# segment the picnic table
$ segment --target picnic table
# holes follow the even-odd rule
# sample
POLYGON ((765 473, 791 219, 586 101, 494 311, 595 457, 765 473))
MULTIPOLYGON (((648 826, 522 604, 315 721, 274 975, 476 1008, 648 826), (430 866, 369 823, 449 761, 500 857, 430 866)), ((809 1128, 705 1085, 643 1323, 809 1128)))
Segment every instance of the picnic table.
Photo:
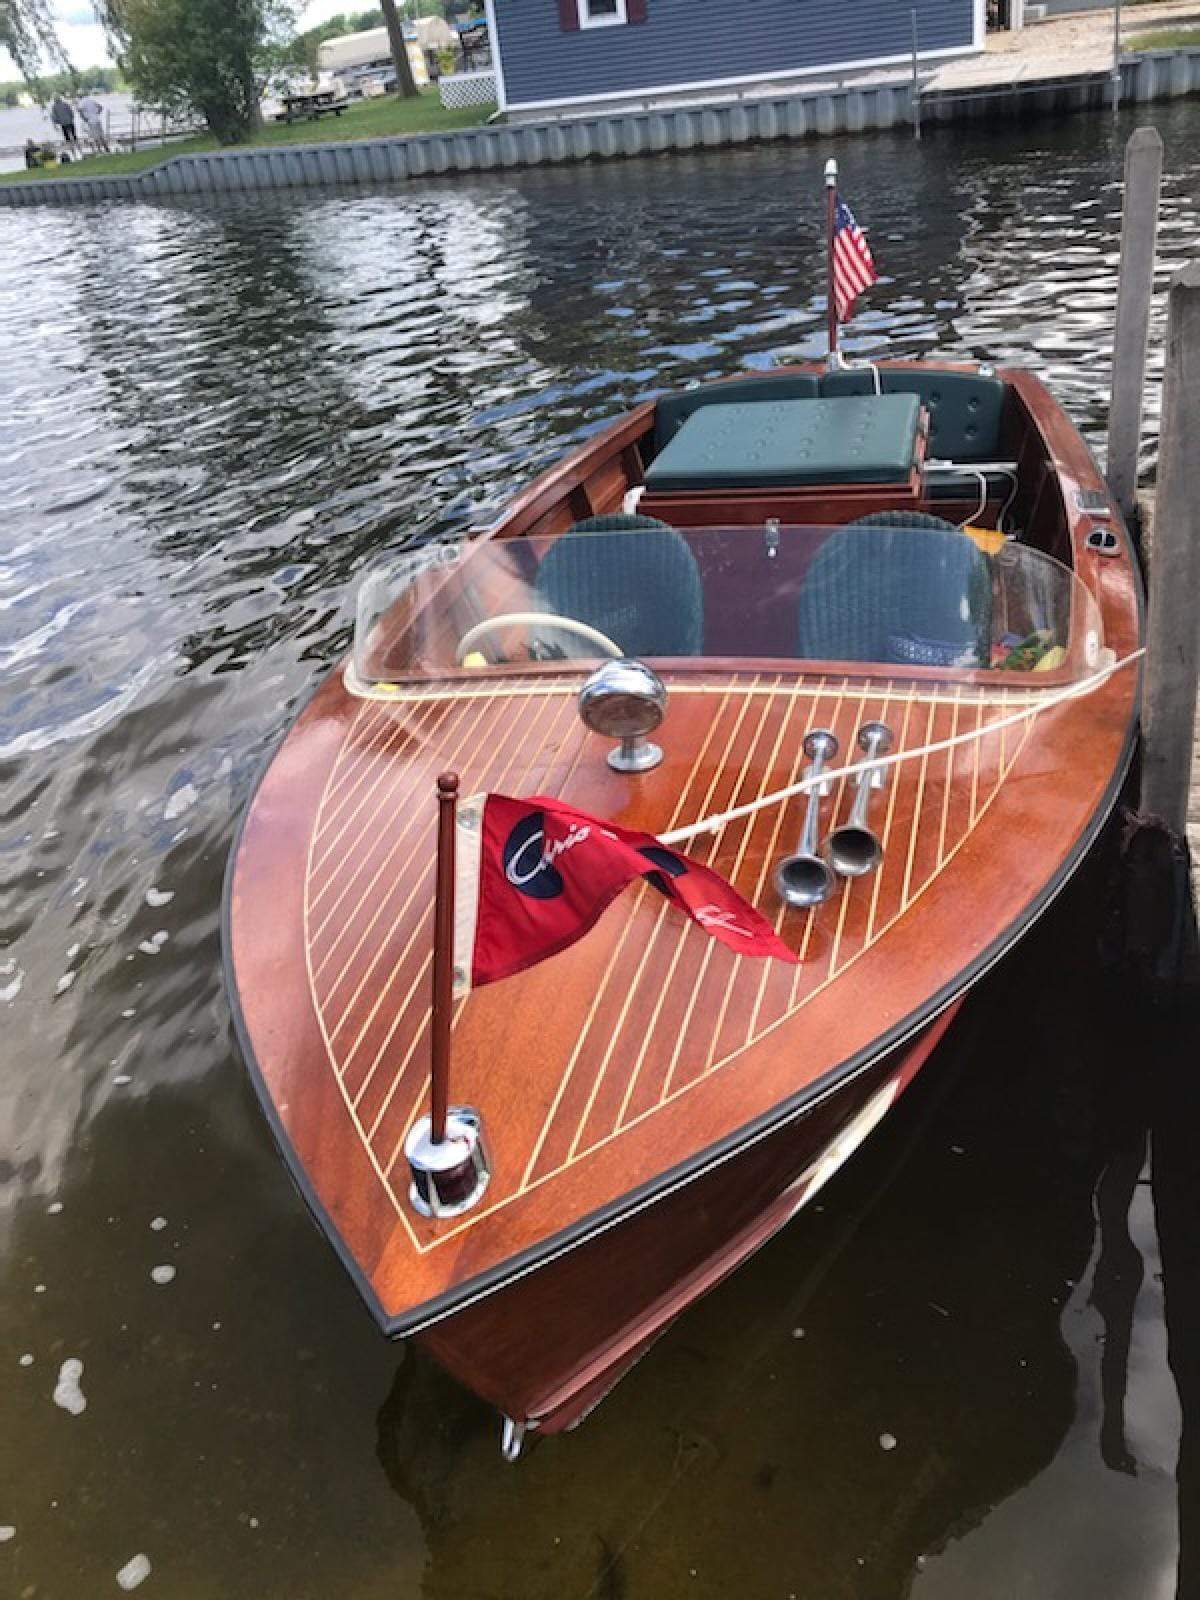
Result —
POLYGON ((283 110, 274 114, 274 120, 291 123, 297 120, 318 120, 322 116, 328 114, 339 116, 347 109, 348 101, 330 89, 304 93, 293 93, 282 96, 283 110))

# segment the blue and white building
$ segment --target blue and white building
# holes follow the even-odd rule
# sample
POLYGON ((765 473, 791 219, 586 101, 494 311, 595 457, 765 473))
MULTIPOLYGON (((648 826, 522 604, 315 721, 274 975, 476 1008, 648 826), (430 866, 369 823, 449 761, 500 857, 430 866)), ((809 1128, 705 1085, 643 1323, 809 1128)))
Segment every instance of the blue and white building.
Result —
MULTIPOLYGON (((519 115, 587 109, 605 103, 712 96, 777 85, 899 67, 912 60, 912 0, 485 0, 500 110, 519 115)), ((916 0, 918 51, 922 62, 933 63, 984 49, 985 0, 916 0)))

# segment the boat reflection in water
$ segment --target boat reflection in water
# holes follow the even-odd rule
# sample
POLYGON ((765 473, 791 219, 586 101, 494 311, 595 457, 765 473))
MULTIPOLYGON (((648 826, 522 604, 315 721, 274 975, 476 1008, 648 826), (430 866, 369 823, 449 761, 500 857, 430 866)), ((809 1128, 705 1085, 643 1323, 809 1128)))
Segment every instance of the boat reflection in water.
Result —
POLYGON ((506 1418, 506 1453, 517 1454, 524 1429, 554 1432, 579 1422, 672 1321, 802 1209, 886 1116, 947 1031, 970 986, 1028 931, 1087 854, 1113 805, 1130 757, 1137 697, 1138 584, 1130 547, 1089 453, 1042 385, 1023 371, 895 363, 873 372, 788 370, 688 391, 640 406, 531 485, 482 540, 405 554, 363 585, 353 657, 324 683, 290 731, 250 805, 232 861, 225 931, 243 1047, 291 1168, 385 1331, 414 1338, 506 1418), (428 1111, 431 964, 437 774, 450 767, 464 793, 541 794, 687 849, 768 919, 798 963, 749 961, 707 937, 646 884, 620 894, 586 937, 542 964, 458 1000, 452 1015, 451 1097, 483 1117, 490 1168, 473 1206, 429 1217, 409 1202, 411 1130, 428 1111), (607 659, 629 727, 577 715, 579 690, 607 659))
POLYGON ((947 1596, 1045 1593, 1055 1573, 1060 1592, 1134 1599, 1193 1595, 1196 1362, 1200 1326, 1199 1225, 1191 1136, 1200 1110, 1195 1023, 1153 1017, 1099 962, 1092 930, 1102 919, 1113 850, 1079 876, 1005 964, 971 995, 944 1046, 890 1115, 886 1137, 870 1141, 816 1204, 679 1322, 589 1421, 566 1473, 557 1450, 530 1450, 517 1482, 496 1472, 488 1411, 410 1351, 379 1414, 378 1454, 395 1491, 418 1510, 430 1552, 429 1585, 519 1593, 788 1593, 947 1596), (1173 1477, 1183 1404, 1178 1492, 1173 1477))

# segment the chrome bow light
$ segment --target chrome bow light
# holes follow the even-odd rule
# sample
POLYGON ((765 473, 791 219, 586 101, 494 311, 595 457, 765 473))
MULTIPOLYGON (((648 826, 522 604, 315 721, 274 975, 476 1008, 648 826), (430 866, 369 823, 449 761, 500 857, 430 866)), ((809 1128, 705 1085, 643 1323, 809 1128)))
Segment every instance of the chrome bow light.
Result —
MULTIPOLYGON (((834 871, 817 852, 820 802, 822 796, 830 792, 829 782, 819 782, 809 791, 802 837, 795 853, 782 859, 775 868, 774 881, 777 892, 787 905, 799 909, 814 908, 829 898, 836 884, 834 871)), ((820 780, 827 763, 837 754, 838 740, 830 730, 815 729, 805 737, 803 748, 811 763, 807 777, 820 780)))
POLYGON ((660 747, 646 738, 663 720, 667 702, 667 690, 659 676, 639 660, 621 658, 608 661, 595 669, 582 686, 578 703, 580 716, 588 728, 602 735, 620 740, 619 747, 608 753, 608 765, 618 772, 637 773, 652 769, 662 761, 663 753, 660 747))
MULTIPOLYGON (((882 843, 868 825, 868 811, 872 792, 885 786, 883 768, 871 765, 858 774, 855 799, 848 820, 829 834, 825 848, 826 858, 839 875, 850 878, 866 876, 878 867, 883 855, 882 843)), ((859 729, 858 744, 871 762, 888 752, 892 744, 892 731, 883 722, 868 722, 859 729)))

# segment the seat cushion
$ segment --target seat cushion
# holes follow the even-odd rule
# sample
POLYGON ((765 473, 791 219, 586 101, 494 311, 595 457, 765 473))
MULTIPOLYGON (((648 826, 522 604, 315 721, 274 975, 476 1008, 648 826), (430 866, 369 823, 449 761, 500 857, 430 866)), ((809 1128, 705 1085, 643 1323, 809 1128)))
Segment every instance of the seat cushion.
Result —
POLYGON ((852 524, 833 533, 819 549, 802 582, 798 610, 798 654, 806 659, 872 661, 925 666, 988 665, 990 659, 991 577, 987 560, 972 540, 958 531, 915 526, 892 527, 852 524))
POLYGON ((764 400, 786 400, 819 397, 819 380, 816 375, 769 373, 759 376, 714 382, 681 392, 660 397, 655 410, 655 450, 660 452, 694 412, 708 406, 764 400))
MULTIPOLYGON (((615 517, 591 519, 555 540, 539 566, 536 582, 537 597, 549 611, 584 622, 608 636, 628 657, 696 656, 703 653, 703 589, 697 562, 684 538, 676 530, 648 518, 628 519, 615 517), (611 530, 594 530, 589 524, 610 521, 619 525, 611 530)), ((568 659, 595 655, 570 630, 555 630, 549 621, 540 633, 568 659)))
POLYGON ((838 483, 904 483, 914 465, 920 407, 915 395, 873 396, 859 398, 765 401, 710 406, 693 414, 645 472, 649 491, 798 486, 838 483))
MULTIPOLYGON (((1005 386, 999 378, 936 369, 879 369, 884 394, 915 393, 930 414, 929 455, 934 458, 965 462, 995 460, 1000 456, 1001 423, 1005 386)), ((874 378, 871 370, 853 369, 829 373, 821 379, 821 395, 829 397, 874 393, 874 378)))

